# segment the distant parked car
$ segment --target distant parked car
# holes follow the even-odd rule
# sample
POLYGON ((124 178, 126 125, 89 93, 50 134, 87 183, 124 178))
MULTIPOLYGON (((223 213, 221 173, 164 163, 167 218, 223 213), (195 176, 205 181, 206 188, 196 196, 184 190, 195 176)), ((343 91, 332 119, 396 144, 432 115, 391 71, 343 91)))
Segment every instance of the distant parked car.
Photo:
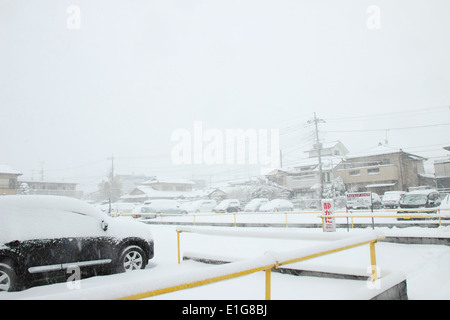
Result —
POLYGON ((440 207, 439 205, 439 209, 449 210, 448 212, 445 212, 450 214, 450 198, 450 194, 447 194, 441 202, 440 207))
POLYGON ((382 201, 380 197, 377 193, 372 192, 372 205, 373 209, 381 209, 382 205, 382 201))
MULTIPOLYGON (((408 193, 404 196, 399 205, 400 209, 422 209, 417 211, 417 213, 436 213, 438 210, 422 210, 429 208, 435 208, 439 207, 441 203, 440 193, 433 189, 427 189, 425 190, 416 190, 408 193)), ((396 213, 404 214, 413 213, 414 211, 409 210, 405 211, 400 210, 396 213)))
MULTIPOLYGON (((450 213, 450 194, 447 194, 441 202, 440 207, 439 205, 440 213, 440 214, 449 215, 450 213)), ((450 219, 450 218, 445 217, 447 218, 442 218, 445 219, 450 219)))
MULTIPOLYGON (((156 199, 154 200, 149 200, 145 201, 141 208, 141 212, 144 213, 167 214, 182 214, 187 212, 182 210, 179 202, 175 200, 163 199, 156 199)), ((142 215, 142 217, 146 218, 146 215, 142 215)))
POLYGON ((256 198, 254 199, 253 199, 245 206, 244 211, 249 212, 257 212, 260 208, 263 205, 269 202, 270 201, 266 198, 256 198))
POLYGON ((187 213, 207 213, 212 212, 215 207, 217 206, 217 202, 214 200, 195 200, 197 201, 188 202, 181 205, 181 210, 187 213))
POLYGON ((407 192, 401 191, 386 191, 383 196, 382 201, 382 207, 385 208, 394 209, 399 207, 400 200, 403 198, 406 193, 407 192))
POLYGON ((237 199, 227 199, 223 200, 215 207, 213 211, 216 213, 232 212, 236 212, 240 210, 240 201, 237 199))
MULTIPOLYGON (((370 204, 362 199, 363 198, 359 198, 353 205, 348 205, 348 209, 360 210, 367 209, 371 209, 370 204)), ((373 192, 371 192, 371 204, 373 209, 380 209, 382 205, 382 201, 378 194, 373 192)))
POLYGON ((67 280, 69 268, 78 268, 81 276, 94 275, 98 272, 121 272, 145 268, 148 262, 154 255, 154 241, 148 226, 127 218, 111 218, 91 205, 80 200, 58 196, 42 196, 23 195, 19 196, 0 196, 0 291, 14 291, 23 289, 37 283, 67 280))
POLYGON ((294 206, 292 202, 284 199, 273 199, 259 208, 259 211, 264 212, 272 212, 289 211, 293 211, 294 206))

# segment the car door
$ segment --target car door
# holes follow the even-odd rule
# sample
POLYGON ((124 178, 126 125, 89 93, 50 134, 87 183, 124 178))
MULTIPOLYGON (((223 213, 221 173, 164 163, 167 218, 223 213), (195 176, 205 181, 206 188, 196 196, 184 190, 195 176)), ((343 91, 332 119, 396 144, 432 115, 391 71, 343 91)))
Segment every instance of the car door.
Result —
POLYGON ((22 241, 14 241, 6 245, 19 253, 22 258, 23 265, 28 272, 32 274, 38 274, 52 272, 61 270, 61 262, 65 259, 66 255, 62 239, 58 238, 39 238, 22 241))
POLYGON ((96 217, 86 214, 78 212, 72 212, 71 215, 77 215, 70 218, 83 226, 82 232, 74 233, 67 237, 62 238, 61 241, 63 246, 62 251, 65 252, 65 256, 62 260, 62 268, 66 269, 71 266, 76 266, 81 269, 110 263, 112 259, 111 246, 111 239, 107 237, 105 232, 107 228, 105 222, 96 217))

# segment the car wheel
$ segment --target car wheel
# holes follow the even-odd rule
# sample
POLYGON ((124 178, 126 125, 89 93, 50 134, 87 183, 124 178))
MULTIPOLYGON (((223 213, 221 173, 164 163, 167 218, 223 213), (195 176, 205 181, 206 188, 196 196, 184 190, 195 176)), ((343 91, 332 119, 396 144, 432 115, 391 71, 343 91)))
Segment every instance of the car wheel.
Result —
POLYGON ((138 246, 129 246, 123 250, 118 263, 118 272, 127 272, 135 270, 144 269, 146 266, 148 260, 143 250, 138 246))
POLYGON ((16 274, 13 269, 9 264, 5 263, 0 263, 0 292, 5 291, 13 291, 16 289, 17 285, 17 278, 16 274))

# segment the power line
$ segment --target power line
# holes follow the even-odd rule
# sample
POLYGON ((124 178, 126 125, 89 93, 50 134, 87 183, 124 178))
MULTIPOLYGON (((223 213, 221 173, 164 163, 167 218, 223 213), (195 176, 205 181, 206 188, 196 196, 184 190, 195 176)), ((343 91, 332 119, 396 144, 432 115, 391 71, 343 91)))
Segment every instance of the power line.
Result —
POLYGON ((334 133, 353 132, 377 132, 381 131, 400 130, 412 129, 421 128, 443 126, 450 125, 450 123, 441 123, 439 124, 422 125, 418 126, 398 127, 394 128, 372 129, 366 129, 346 130, 327 130, 326 132, 330 133, 334 133))
POLYGON ((426 113, 439 112, 447 110, 449 110, 449 106, 441 107, 443 106, 439 107, 425 108, 403 111, 392 112, 367 115, 353 116, 347 117, 327 118, 327 121, 346 120, 351 120, 360 119, 371 118, 371 119, 380 117, 393 116, 400 116, 404 117, 409 115, 413 115, 415 113, 426 113))

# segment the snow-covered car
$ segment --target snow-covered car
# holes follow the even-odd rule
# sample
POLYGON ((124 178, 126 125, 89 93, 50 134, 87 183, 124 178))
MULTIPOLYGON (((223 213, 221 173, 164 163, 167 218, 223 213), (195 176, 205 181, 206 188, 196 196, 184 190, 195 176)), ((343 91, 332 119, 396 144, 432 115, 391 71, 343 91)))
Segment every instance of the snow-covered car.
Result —
POLYGON ((256 198, 254 199, 253 199, 244 207, 244 211, 249 212, 257 212, 261 206, 269 202, 270 201, 266 198, 256 198))
POLYGON ((197 201, 188 202, 181 205, 181 210, 184 211, 188 213, 207 213, 212 212, 215 207, 217 206, 217 202, 214 200, 195 200, 197 201))
MULTIPOLYGON (((450 215, 450 194, 447 194, 442 200, 440 206, 439 204, 440 214, 445 215, 450 215)), ((445 217, 441 219, 443 219, 447 220, 450 219, 449 217, 445 217)))
MULTIPOLYGON (((409 192, 402 199, 399 204, 399 209, 409 209, 404 211, 398 209, 397 213, 402 214, 410 214, 416 212, 410 209, 420 209, 416 213, 435 213, 438 211, 435 209, 441 205, 441 199, 439 194, 440 193, 433 189, 427 189, 423 190, 417 190, 409 192), (425 210, 429 208, 433 208, 436 210, 425 210)), ((399 221, 403 218, 398 218, 399 221)))
POLYGON ((400 201, 404 196, 407 193, 403 191, 386 191, 383 196, 382 201, 382 207, 384 208, 388 208, 393 209, 398 208, 400 201))
POLYGON ((358 210, 371 209, 371 205, 373 209, 380 209, 382 206, 382 201, 378 194, 373 192, 371 192, 371 203, 367 202, 363 199, 361 198, 357 198, 356 202, 355 202, 350 205, 347 202, 347 208, 349 209, 358 210))
POLYGON ((0 196, 0 291, 11 291, 20 290, 38 283, 53 281, 63 281, 76 272, 82 277, 103 273, 122 272, 145 268, 149 261, 154 255, 154 241, 148 226, 128 218, 113 218, 108 216, 89 204, 77 199, 57 196, 10 195, 12 196, 0 196))
POLYGON ((240 210, 240 201, 237 199, 226 199, 224 200, 223 200, 212 210, 216 213, 232 212, 236 212, 240 210))
MULTIPOLYGON (((145 213, 166 214, 182 214, 187 212, 182 210, 179 202, 175 200, 163 199, 157 199, 153 200, 149 200, 145 201, 143 206, 141 208, 141 213, 145 213)), ((144 218, 149 215, 142 215, 144 218)))
POLYGON ((443 198, 439 207, 439 209, 444 210, 446 211, 443 213, 449 213, 450 215, 450 194, 447 194, 444 198, 444 200, 443 198))
POLYGON ((289 211, 293 211, 294 206, 292 202, 288 200, 282 199, 273 199, 259 208, 259 211, 264 212, 276 212, 289 211))

